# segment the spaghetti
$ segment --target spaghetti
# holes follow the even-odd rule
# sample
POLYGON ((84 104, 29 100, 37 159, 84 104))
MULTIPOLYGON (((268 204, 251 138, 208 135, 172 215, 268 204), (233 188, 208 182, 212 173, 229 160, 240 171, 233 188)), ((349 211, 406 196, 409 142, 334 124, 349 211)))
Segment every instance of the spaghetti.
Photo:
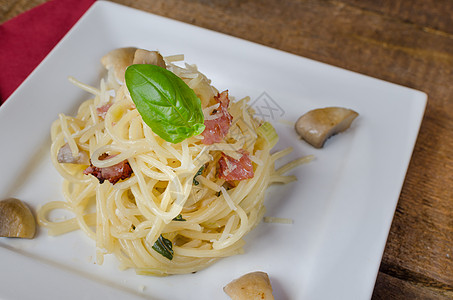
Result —
MULTIPOLYGON (((231 126, 222 141, 208 145, 204 144, 202 135, 194 136, 175 144, 167 142, 158 136, 144 123, 131 98, 125 85, 109 69, 106 79, 102 79, 98 88, 85 85, 72 78, 73 83, 94 96, 81 104, 75 117, 61 114, 51 127, 51 155, 53 164, 63 178, 63 195, 66 201, 53 201, 42 206, 38 212, 38 223, 47 228, 50 235, 58 235, 80 229, 96 242, 96 260, 101 265, 105 254, 113 254, 118 258, 121 268, 135 268, 138 274, 164 275, 190 273, 205 268, 220 258, 242 253, 243 237, 261 221, 265 210, 263 205, 265 190, 270 184, 291 182, 297 178, 282 174, 298 165, 308 161, 310 157, 301 158, 279 169, 274 169, 275 161, 291 152, 289 148, 274 154, 270 152, 276 141, 276 134, 271 125, 254 118, 252 109, 247 105, 248 97, 229 104, 228 110, 232 118, 231 126), (125 161, 130 165, 133 174, 113 184, 108 182, 101 183, 95 176, 86 175, 87 163, 59 163, 59 153, 63 147, 67 147, 74 158, 86 153, 90 159, 92 168, 108 168, 125 161), (223 158, 227 167, 239 161, 246 151, 249 155, 253 171, 253 177, 241 180, 228 181, 219 177, 219 163, 223 158), (72 212, 76 217, 65 221, 51 219, 51 211, 62 209, 72 212)), ((218 92, 194 65, 179 66, 175 61, 180 60, 182 56, 165 57, 166 67, 184 81, 199 97, 206 120, 215 119, 214 111, 221 105, 214 100, 218 92)))

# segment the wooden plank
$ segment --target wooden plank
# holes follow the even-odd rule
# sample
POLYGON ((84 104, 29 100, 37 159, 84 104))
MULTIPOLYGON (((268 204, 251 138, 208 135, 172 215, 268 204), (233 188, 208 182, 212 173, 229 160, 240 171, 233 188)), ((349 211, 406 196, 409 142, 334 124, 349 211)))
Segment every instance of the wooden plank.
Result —
MULTIPOLYGON (((204 2, 199 1, 155 0, 151 4, 138 0, 115 0, 115 2, 126 4, 151 12, 242 38, 304 56, 408 86, 424 89, 428 85, 432 86, 432 82, 426 82, 427 78, 437 80, 438 66, 452 61, 451 42, 443 36, 423 31, 419 27, 397 20, 385 17, 380 14, 335 1, 284 1, 278 2, 269 0, 244 2, 234 1, 232 5, 215 6, 223 1, 204 2), (422 71, 431 72, 434 74, 427 74, 422 71), (184 10, 177 9, 183 5, 184 10)), ((446 70, 445 66, 440 71, 446 70)))
POLYGON ((452 260, 453 252, 452 241, 453 223, 453 202, 447 200, 452 199, 452 192, 447 188, 441 187, 451 185, 451 176, 442 176, 446 174, 453 174, 453 164, 444 157, 453 155, 451 148, 453 144, 450 138, 440 142, 443 134, 449 135, 453 129, 450 117, 440 114, 435 117, 428 115, 425 120, 428 125, 422 127, 418 141, 392 225, 383 260, 383 264, 398 266, 403 266, 413 272, 421 274, 439 282, 453 287, 453 265, 452 260), (441 154, 436 156, 435 152, 441 154))
POLYGON ((433 1, 419 0, 414 0, 410 1, 406 0, 338 0, 341 2, 368 10, 378 12, 386 16, 400 19, 405 22, 413 23, 425 28, 422 30, 435 30, 442 31, 449 34, 453 34, 453 20, 452 16, 453 8, 453 1, 449 0, 437 0, 433 1))
POLYGON ((4 19, 4 17, 11 9, 11 8, 17 0, 0 0, 0 24, 3 23, 4 19))
POLYGON ((380 272, 377 280, 375 289, 371 300, 405 300, 409 299, 414 300, 445 300, 452 299, 453 295, 451 292, 446 292, 433 287, 428 287, 411 282, 405 279, 403 280, 380 272))

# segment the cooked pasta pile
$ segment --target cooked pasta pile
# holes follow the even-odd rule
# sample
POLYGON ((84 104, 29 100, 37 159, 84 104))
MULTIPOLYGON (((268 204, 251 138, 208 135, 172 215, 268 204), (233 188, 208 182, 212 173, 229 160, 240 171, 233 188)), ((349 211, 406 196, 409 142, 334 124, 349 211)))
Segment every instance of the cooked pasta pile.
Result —
MULTIPOLYGON (((295 180, 295 176, 284 176, 285 172, 311 158, 301 158, 276 170, 274 162, 292 151, 288 149, 271 154, 271 148, 274 142, 269 126, 253 117, 253 110, 247 105, 248 97, 231 103, 228 109, 233 119, 228 133, 221 142, 208 145, 203 144, 201 135, 191 137, 177 144, 167 142, 155 134, 144 122, 136 108, 125 85, 117 82, 109 69, 107 77, 101 80, 99 88, 91 87, 72 79, 73 83, 92 94, 92 98, 81 104, 75 118, 61 113, 51 128, 51 155, 53 164, 63 178, 63 193, 65 200, 50 202, 42 206, 38 213, 39 224, 47 228, 50 235, 58 235, 80 229, 96 242, 96 259, 98 264, 102 264, 104 255, 113 254, 119 259, 121 268, 135 268, 138 274, 164 275, 189 273, 203 269, 220 258, 242 253, 243 237, 261 221, 265 210, 263 204, 266 187, 274 183, 286 183, 295 180), (114 184, 107 182, 101 183, 96 177, 84 174, 87 164, 58 162, 59 150, 66 145, 74 157, 87 153, 93 167, 103 168, 127 161, 133 172, 131 176, 114 184), (223 154, 238 159, 244 149, 250 154, 254 174, 252 178, 236 181, 227 181, 218 177, 219 159, 223 154), (76 217, 62 221, 51 218, 51 211, 62 209, 72 212, 76 217), (155 249, 159 240, 161 246, 169 245, 174 254, 170 258, 155 249), (100 114, 100 108, 106 108, 104 112, 100 114), (109 159, 101 158, 108 153, 109 159)), ((213 99, 218 93, 206 77, 193 65, 174 63, 184 58, 181 56, 165 57, 166 68, 181 78, 200 98, 205 120, 218 105, 213 99)))

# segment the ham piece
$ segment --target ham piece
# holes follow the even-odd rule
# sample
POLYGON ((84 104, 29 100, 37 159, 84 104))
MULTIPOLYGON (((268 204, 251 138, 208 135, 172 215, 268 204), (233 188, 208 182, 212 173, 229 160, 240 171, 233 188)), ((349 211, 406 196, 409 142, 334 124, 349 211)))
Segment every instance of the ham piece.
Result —
POLYGON ((228 109, 229 103, 228 92, 227 90, 215 96, 215 100, 220 104, 218 108, 211 114, 216 118, 209 119, 205 119, 204 124, 206 129, 202 132, 203 138, 203 144, 208 145, 215 143, 221 142, 228 132, 232 122, 233 117, 229 114, 228 109))
POLYGON ((227 155, 222 152, 222 156, 219 160, 219 178, 225 179, 226 181, 241 180, 253 178, 254 174, 252 162, 248 152, 242 149, 238 151, 242 155, 239 159, 235 159, 227 155))
MULTIPOLYGON (((100 168, 96 167, 91 164, 88 168, 85 169, 83 173, 87 175, 91 174, 97 178, 101 184, 106 180, 113 184, 117 183, 119 180, 123 180, 128 178, 132 175, 133 171, 130 165, 127 160, 125 160, 119 163, 108 167, 100 168)), ((98 159, 103 160, 108 159, 114 157, 109 155, 105 153, 98 159)))
POLYGON ((96 108, 98 115, 100 118, 105 119, 105 116, 110 107, 114 104, 110 102, 96 108))

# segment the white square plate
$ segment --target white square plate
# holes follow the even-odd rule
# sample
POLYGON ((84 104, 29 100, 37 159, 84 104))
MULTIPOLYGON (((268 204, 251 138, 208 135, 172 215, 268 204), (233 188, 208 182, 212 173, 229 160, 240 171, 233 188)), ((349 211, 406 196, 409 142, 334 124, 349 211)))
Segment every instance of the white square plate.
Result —
POLYGON ((267 216, 293 218, 294 224, 261 224, 246 237, 245 254, 224 259, 205 270, 192 274, 160 278, 135 275, 133 270, 119 271, 114 258, 108 256, 103 266, 94 264, 94 243, 78 231, 58 237, 49 237, 43 228, 33 240, 0 238, 0 298, 8 299, 229 299, 221 288, 234 278, 251 271, 262 270, 270 275, 276 299, 367 299, 371 296, 387 236, 424 111, 427 97, 424 93, 341 69, 228 36, 108 2, 95 3, 58 45, 0 109, 0 154, 2 158, 2 178, 0 182, 0 198, 15 197, 23 200, 35 209, 47 201, 61 200, 61 179, 49 160, 50 126, 60 112, 74 114, 79 104, 90 95, 68 83, 67 76, 73 76, 83 82, 97 86, 103 73, 99 59, 113 48, 129 46, 158 50, 165 55, 184 53, 187 62, 197 64, 219 90, 227 90, 238 99, 249 94, 255 108, 276 127, 280 137, 276 150, 292 145, 294 151, 289 159, 313 153, 316 159, 292 172, 300 178, 298 182, 270 188, 266 197, 267 216), (330 139, 324 149, 316 150, 299 139, 290 124, 308 110, 327 106, 341 106, 355 109, 360 115, 349 130, 330 139))

